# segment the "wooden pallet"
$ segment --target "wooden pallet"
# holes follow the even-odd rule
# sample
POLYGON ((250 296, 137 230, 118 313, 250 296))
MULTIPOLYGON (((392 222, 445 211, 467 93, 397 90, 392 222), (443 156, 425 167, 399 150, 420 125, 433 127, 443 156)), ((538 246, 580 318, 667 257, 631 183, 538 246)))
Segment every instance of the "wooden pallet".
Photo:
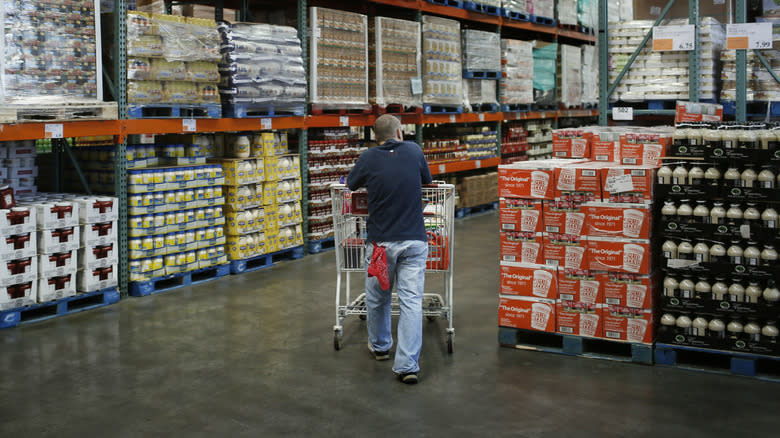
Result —
POLYGON ((97 102, 93 103, 64 103, 52 105, 34 104, 5 104, 0 106, 0 123, 40 122, 53 121, 59 121, 114 120, 118 118, 118 110, 116 102, 97 102))

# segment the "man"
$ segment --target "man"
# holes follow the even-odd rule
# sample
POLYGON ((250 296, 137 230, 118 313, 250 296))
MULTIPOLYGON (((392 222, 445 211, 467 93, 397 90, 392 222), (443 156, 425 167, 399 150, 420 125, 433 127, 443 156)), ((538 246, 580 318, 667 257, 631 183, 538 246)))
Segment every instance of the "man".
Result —
POLYGON ((382 289, 376 277, 366 277, 366 289, 368 348, 376 360, 388 360, 393 341, 391 330, 391 302, 392 290, 395 282, 400 303, 400 315, 397 334, 398 343, 393 367, 393 371, 403 383, 417 384, 420 368, 418 362, 422 345, 422 302, 427 254, 427 241, 422 210, 422 184, 430 184, 432 180, 427 162, 420 147, 416 143, 403 141, 403 134, 400 120, 390 114, 378 117, 374 125, 374 132, 378 146, 365 151, 359 158, 346 180, 351 191, 365 186, 368 193, 367 245, 367 264, 372 259, 373 243, 386 248, 388 274, 390 282, 387 290, 382 289))

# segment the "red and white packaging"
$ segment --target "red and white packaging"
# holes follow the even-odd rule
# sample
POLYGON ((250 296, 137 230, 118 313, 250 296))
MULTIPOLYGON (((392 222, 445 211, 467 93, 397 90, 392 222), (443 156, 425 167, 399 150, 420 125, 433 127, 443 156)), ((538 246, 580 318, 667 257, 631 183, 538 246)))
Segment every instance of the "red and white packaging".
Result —
POLYGON ((654 325, 653 309, 640 309, 617 306, 607 306, 603 311, 603 338, 611 340, 620 340, 635 343, 653 344, 654 325))
POLYGON ((29 282, 0 287, 0 310, 7 310, 34 304, 37 298, 37 287, 38 289, 37 281, 34 280, 29 282))
POLYGON ((539 298, 552 299, 556 299, 558 295, 557 282, 557 268, 554 266, 520 263, 506 262, 501 262, 500 269, 500 294, 505 295, 515 295, 539 298))
POLYGON ((597 128, 590 128, 594 130, 589 133, 590 151, 590 159, 594 161, 603 162, 609 162, 620 163, 620 136, 623 129, 611 127, 599 127, 597 128))
POLYGON ((500 228, 502 231, 539 232, 543 232, 542 203, 544 201, 515 198, 501 198, 499 202, 500 228))
POLYGON ((44 254, 59 253, 69 251, 80 248, 80 230, 78 226, 68 228, 39 230, 37 243, 39 253, 44 254))
POLYGON ((666 147, 672 142, 671 132, 667 133, 628 133, 621 136, 620 145, 621 163, 625 165, 642 165, 659 166, 661 157, 665 156, 666 147))
POLYGON ((544 258, 543 243, 545 233, 533 233, 511 232, 503 231, 499 233, 500 237, 500 244, 501 260, 505 261, 538 264, 543 264, 544 258))
POLYGON ((30 206, 30 208, 36 208, 37 212, 36 216, 39 229, 54 229, 71 227, 79 225, 79 205, 74 202, 62 200, 55 202, 41 202, 30 206))
POLYGON ((7 155, 5 158, 13 159, 18 158, 33 158, 37 156, 37 152, 34 141, 18 141, 13 144, 8 144, 5 149, 7 149, 7 155))
POLYGON ((522 297, 509 297, 499 296, 498 323, 499 326, 530 330, 534 330, 554 333, 556 330, 556 302, 552 300, 541 299, 522 297))
POLYGON ((36 209, 23 206, 18 206, 11 209, 0 209, 0 235, 5 236, 27 233, 36 231, 37 227, 36 216, 36 209))
POLYGON ((78 263, 79 269, 86 270, 94 270, 98 268, 103 268, 118 264, 118 254, 113 243, 108 245, 80 248, 78 254, 78 263))
POLYGON ((639 240, 599 237, 588 237, 586 242, 587 250, 587 270, 621 272, 646 275, 650 274, 651 256, 649 240, 639 240))
POLYGON ((593 162, 579 162, 560 166, 555 169, 555 198, 561 200, 568 200, 578 202, 595 201, 601 201, 602 191, 601 171, 606 166, 610 166, 610 163, 593 162))
POLYGON ((82 270, 78 271, 77 280, 77 288, 79 292, 91 292, 117 286, 118 282, 118 270, 117 265, 112 265, 106 267, 98 268, 91 270, 82 270))
POLYGON ((544 264, 573 269, 587 269, 588 264, 587 259, 587 252, 584 240, 578 236, 572 236, 568 235, 547 233, 543 240, 544 256, 544 264))
POLYGON ((588 136, 586 132, 581 129, 558 129, 553 131, 553 157, 558 158, 588 158, 590 154, 588 136))
POLYGON ((601 273, 598 275, 603 291, 603 304, 636 308, 653 308, 653 298, 655 291, 655 282, 653 277, 641 275, 618 273, 601 273))
POLYGON ((566 234, 575 236, 579 236, 582 234, 585 221, 585 214, 579 209, 579 204, 567 201, 544 201, 543 213, 544 223, 544 231, 550 233, 566 234))
POLYGON ((38 266, 36 257, 31 257, 23 259, 6 261, 0 262, 0 286, 5 286, 33 281, 38 277, 38 266))
POLYGON ((109 222, 118 220, 118 202, 117 198, 111 197, 79 197, 72 200, 79 204, 79 218, 81 224, 89 224, 109 222))
POLYGON ((585 216, 583 234, 587 236, 600 237, 615 237, 637 239, 649 239, 652 226, 652 211, 649 204, 629 204, 597 202, 582 203, 581 209, 585 216))
POLYGON ((557 302, 556 306, 557 328, 558 333, 573 335, 592 337, 602 337, 603 333, 602 312, 602 306, 595 304, 589 304, 571 301, 562 300, 557 302))
POLYGON ((602 198, 604 201, 621 203, 651 203, 653 199, 653 187, 656 166, 634 166, 618 165, 614 167, 602 169, 602 198))
POLYGON ((76 278, 75 274, 68 274, 63 276, 44 278, 40 278, 38 281, 38 301, 41 303, 76 295, 76 291, 75 282, 76 278))
POLYGON ((34 178, 38 176, 38 166, 32 167, 6 167, 7 178, 9 179, 34 178))
POLYGON ((565 269, 558 269, 558 298, 561 300, 580 302, 588 304, 603 304, 603 287, 601 275, 585 270, 565 269))
POLYGON ((52 254, 42 254, 38 256, 39 277, 46 278, 66 275, 67 274, 76 273, 78 269, 77 262, 77 250, 72 250, 67 252, 52 254))
POLYGON ((533 199, 547 199, 551 200, 555 197, 554 169, 564 165, 583 160, 554 160, 550 159, 520 162, 498 166, 499 190, 499 197, 511 197, 533 199))
POLYGON ((37 242, 35 232, 0 237, 0 260, 15 260, 30 257, 35 257, 37 253, 37 242))
POLYGON ((95 246, 110 244, 118 241, 117 236, 117 221, 112 222, 85 224, 80 226, 81 230, 80 234, 81 244, 82 247, 95 246))

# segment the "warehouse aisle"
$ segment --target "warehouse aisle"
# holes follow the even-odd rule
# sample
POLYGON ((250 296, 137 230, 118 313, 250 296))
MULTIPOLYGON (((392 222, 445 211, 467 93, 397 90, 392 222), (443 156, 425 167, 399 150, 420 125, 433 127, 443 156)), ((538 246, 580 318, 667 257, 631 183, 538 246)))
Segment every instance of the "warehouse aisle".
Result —
POLYGON ((199 286, 147 298, 131 298, 104 309, 0 332, 0 422, 4 436, 283 436, 373 436, 662 437, 774 436, 778 423, 774 408, 779 385, 753 380, 499 348, 496 325, 498 278, 497 212, 456 222, 455 355, 448 356, 444 342, 444 321, 425 322, 421 382, 417 387, 400 384, 392 377, 390 362, 374 362, 366 351, 364 323, 356 318, 346 321, 343 351, 332 349, 335 279, 334 252, 324 253, 241 276, 232 276, 199 286))

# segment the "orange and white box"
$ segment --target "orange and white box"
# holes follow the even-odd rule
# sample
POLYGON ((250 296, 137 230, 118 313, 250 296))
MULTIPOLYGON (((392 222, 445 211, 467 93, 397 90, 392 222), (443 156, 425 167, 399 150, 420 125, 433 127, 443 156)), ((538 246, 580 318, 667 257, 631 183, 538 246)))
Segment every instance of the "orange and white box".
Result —
POLYGON ((545 233, 530 233, 501 231, 500 233, 500 244, 501 260, 505 261, 538 264, 542 264, 544 259, 543 244, 545 233))
POLYGON ((511 197, 533 199, 553 199, 555 194, 554 169, 561 166, 583 160, 540 160, 520 162, 498 166, 499 190, 499 197, 511 197))
POLYGON ((543 212, 544 231, 550 233, 556 233, 577 236, 581 236, 586 217, 584 213, 579 209, 579 204, 567 201, 544 201, 543 212))
POLYGON ((553 131, 553 156, 556 158, 588 158, 590 154, 589 141, 589 136, 581 129, 558 129, 553 131))
POLYGON ((603 304, 603 287, 601 275, 586 270, 566 269, 558 269, 558 298, 561 300, 580 302, 588 304, 603 304))
POLYGON ((590 146, 590 159, 594 161, 603 162, 609 162, 620 163, 620 142, 621 128, 599 127, 588 133, 590 146))
POLYGON ((551 300, 523 297, 515 297, 499 296, 498 322, 498 326, 555 333, 556 329, 556 304, 555 300, 551 300))
POLYGON ((543 240, 544 256, 544 264, 558 266, 559 268, 580 269, 587 269, 588 264, 587 259, 587 253, 584 239, 578 236, 574 236, 559 234, 547 233, 543 240))
POLYGON ((617 306, 607 306, 603 311, 603 338, 611 340, 619 340, 637 343, 652 344, 653 340, 654 324, 653 309, 640 309, 617 306))
POLYGON ((563 334, 593 337, 603 337, 602 306, 597 304, 589 304, 573 301, 561 300, 556 303, 557 332, 563 334))
POLYGON ((579 162, 561 166, 555 169, 555 198, 561 200, 569 200, 577 202, 596 201, 600 201, 602 194, 602 180, 601 175, 602 169, 610 165, 609 163, 593 162, 579 162))
POLYGON ((609 238, 604 237, 588 237, 586 242, 587 250, 587 270, 621 272, 635 274, 649 275, 651 262, 650 240, 609 238))
POLYGON ((652 226, 652 211, 649 204, 629 204, 597 202, 582 203, 581 209, 585 217, 583 234, 587 236, 600 237, 615 237, 637 239, 649 239, 652 226))
POLYGON ((619 203, 652 203, 653 197, 653 186, 655 175, 656 166, 636 166, 618 165, 616 166, 602 169, 602 197, 603 201, 619 203))
POLYGON ((666 148, 671 142, 671 137, 655 134, 635 134, 630 133, 621 136, 620 149, 621 163, 625 165, 641 165, 660 166, 660 160, 665 154, 666 148))
POLYGON ((542 201, 516 198, 501 198, 499 202, 500 228, 502 231, 543 232, 543 223, 542 212, 543 210, 542 201))
POLYGON ((500 294, 505 295, 515 295, 539 298, 552 299, 556 299, 558 295, 557 282, 557 268, 553 266, 523 263, 507 262, 502 261, 500 265, 500 294))
POLYGON ((652 308, 655 288, 655 283, 653 277, 641 275, 614 273, 601 273, 598 275, 603 292, 603 304, 636 308, 652 308))

